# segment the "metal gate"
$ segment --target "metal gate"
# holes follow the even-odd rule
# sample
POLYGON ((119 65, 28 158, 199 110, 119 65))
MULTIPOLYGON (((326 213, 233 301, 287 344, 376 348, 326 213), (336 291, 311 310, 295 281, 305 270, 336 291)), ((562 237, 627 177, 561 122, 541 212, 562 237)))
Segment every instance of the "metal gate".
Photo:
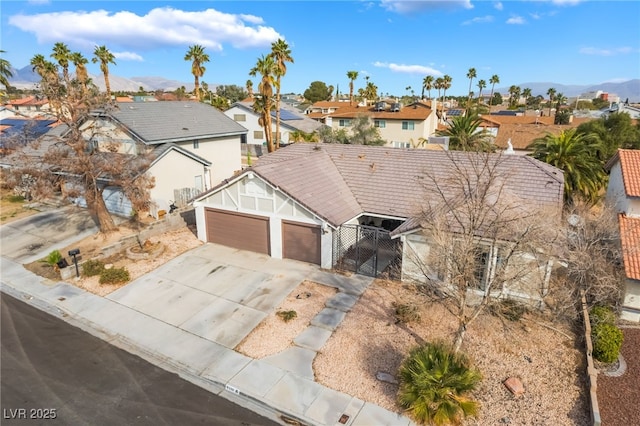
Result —
POLYGON ((391 239, 388 231, 384 229, 365 225, 342 225, 333 235, 333 264, 336 269, 373 277, 386 277, 392 279, 400 279, 401 272, 402 246, 400 239, 391 239))

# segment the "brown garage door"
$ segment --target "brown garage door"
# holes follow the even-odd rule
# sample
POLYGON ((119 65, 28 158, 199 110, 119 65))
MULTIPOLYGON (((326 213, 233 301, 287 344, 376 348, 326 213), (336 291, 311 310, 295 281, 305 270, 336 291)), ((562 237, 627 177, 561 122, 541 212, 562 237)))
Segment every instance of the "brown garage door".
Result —
POLYGON ((207 241, 220 244, 239 249, 262 253, 266 254, 270 254, 269 232, 269 223, 268 218, 243 214, 239 213, 222 211, 210 209, 205 209, 205 217, 207 232, 207 241))
POLYGON ((298 260, 321 265, 321 230, 319 226, 292 222, 282 221, 283 258, 298 260))

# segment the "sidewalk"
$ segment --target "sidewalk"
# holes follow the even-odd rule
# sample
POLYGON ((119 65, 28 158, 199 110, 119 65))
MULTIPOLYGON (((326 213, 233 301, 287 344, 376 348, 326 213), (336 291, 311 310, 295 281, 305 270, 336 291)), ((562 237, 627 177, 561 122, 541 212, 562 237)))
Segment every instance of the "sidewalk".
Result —
MULTIPOLYGON (((266 272, 291 268, 292 278, 286 288, 292 288, 301 276, 336 287, 341 291, 298 337, 291 348, 276 355, 259 360, 246 357, 232 349, 238 336, 229 339, 224 332, 234 330, 234 324, 240 330, 251 330, 265 314, 258 309, 265 301, 258 297, 237 296, 239 300, 249 299, 256 309, 242 305, 228 307, 236 316, 224 319, 224 327, 208 318, 200 318, 210 327, 194 326, 197 313, 188 319, 176 318, 185 309, 178 306, 175 298, 195 300, 204 296, 218 303, 215 295, 183 284, 149 274, 122 288, 122 293, 101 297, 66 283, 48 281, 24 269, 20 263, 1 257, 0 262, 2 291, 54 315, 118 347, 133 353, 162 368, 175 373, 197 385, 278 422, 285 424, 331 425, 410 425, 409 419, 370 403, 323 386, 314 381, 311 363, 316 354, 369 283, 361 276, 350 278, 307 267, 303 263, 291 264, 270 258, 263 263, 266 272), (165 293, 173 296, 169 299, 155 303, 139 304, 140 298, 149 295, 141 290, 145 283, 171 281, 165 293), (172 311, 157 308, 171 304, 172 311), (158 314, 150 313, 148 307, 153 305, 158 314), (251 315, 238 316, 238 310, 251 315)), ((164 271, 182 270, 182 256, 169 263, 164 271)), ((200 248, 209 252, 222 249, 212 244, 200 248)), ((203 308, 200 312, 217 313, 203 308)), ((259 283, 252 294, 261 288, 259 283)))

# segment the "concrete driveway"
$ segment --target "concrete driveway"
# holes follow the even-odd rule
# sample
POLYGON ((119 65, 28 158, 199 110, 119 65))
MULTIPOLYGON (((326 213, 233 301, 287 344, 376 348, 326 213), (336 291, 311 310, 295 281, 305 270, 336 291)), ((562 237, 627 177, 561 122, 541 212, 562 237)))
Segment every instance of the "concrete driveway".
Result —
POLYGON ((214 244, 207 244, 182 255, 107 296, 107 298, 196 335, 232 349, 246 337, 299 283, 319 269, 319 267, 301 262, 273 259, 265 255, 232 249, 214 244))
POLYGON ((87 210, 73 206, 47 211, 13 222, 0 226, 0 254, 5 257, 21 263, 29 263, 41 258, 52 250, 63 247, 94 233, 97 229, 87 210))

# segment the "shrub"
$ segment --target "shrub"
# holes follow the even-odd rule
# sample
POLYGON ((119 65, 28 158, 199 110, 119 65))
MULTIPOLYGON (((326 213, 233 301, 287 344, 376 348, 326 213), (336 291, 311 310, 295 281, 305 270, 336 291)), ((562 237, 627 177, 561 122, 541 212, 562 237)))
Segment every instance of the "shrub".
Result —
POLYGON ((605 306, 594 306, 590 311, 589 315, 590 321, 592 326, 602 323, 615 324, 616 320, 615 314, 612 308, 605 306))
POLYGON ((128 269, 124 268, 116 268, 104 269, 100 274, 99 284, 113 284, 122 283, 126 282, 130 280, 130 275, 128 269))
POLYGON ((59 250, 53 250, 44 259, 46 263, 52 266, 54 266, 58 264, 63 258, 59 250))
POLYGON ((602 322, 595 325, 592 330, 593 348, 593 355, 596 360, 606 363, 614 363, 618 358, 623 339, 623 332, 614 324, 602 322))
POLYGON ((25 201, 25 198, 21 195, 9 195, 4 198, 9 202, 14 203, 20 203, 25 201))
POLYGON ((471 367, 470 360, 464 354, 455 352, 450 345, 440 342, 434 342, 413 349, 403 362, 399 371, 400 387, 398 393, 398 402, 419 424, 426 423, 440 425, 452 423, 457 424, 461 423, 461 417, 477 416, 480 404, 465 395, 476 388, 482 378, 480 372, 476 369, 471 367))
POLYGON ((407 323, 420 320, 420 315, 418 312, 418 308, 414 305, 405 304, 401 304, 394 302, 392 305, 394 309, 394 313, 396 318, 396 323, 407 323))
POLYGON ((279 311, 276 313, 284 322, 288 322, 293 319, 297 317, 297 312, 294 310, 290 310, 288 311, 279 311))
POLYGON ((104 270, 104 264, 102 261, 91 259, 82 264, 82 269, 83 275, 88 276, 93 276, 100 275, 104 270))
POLYGON ((522 317, 527 311, 527 307, 523 304, 518 302, 511 299, 502 299, 497 302, 493 303, 489 306, 489 310, 493 315, 505 317, 509 320, 514 322, 519 321, 522 317))

